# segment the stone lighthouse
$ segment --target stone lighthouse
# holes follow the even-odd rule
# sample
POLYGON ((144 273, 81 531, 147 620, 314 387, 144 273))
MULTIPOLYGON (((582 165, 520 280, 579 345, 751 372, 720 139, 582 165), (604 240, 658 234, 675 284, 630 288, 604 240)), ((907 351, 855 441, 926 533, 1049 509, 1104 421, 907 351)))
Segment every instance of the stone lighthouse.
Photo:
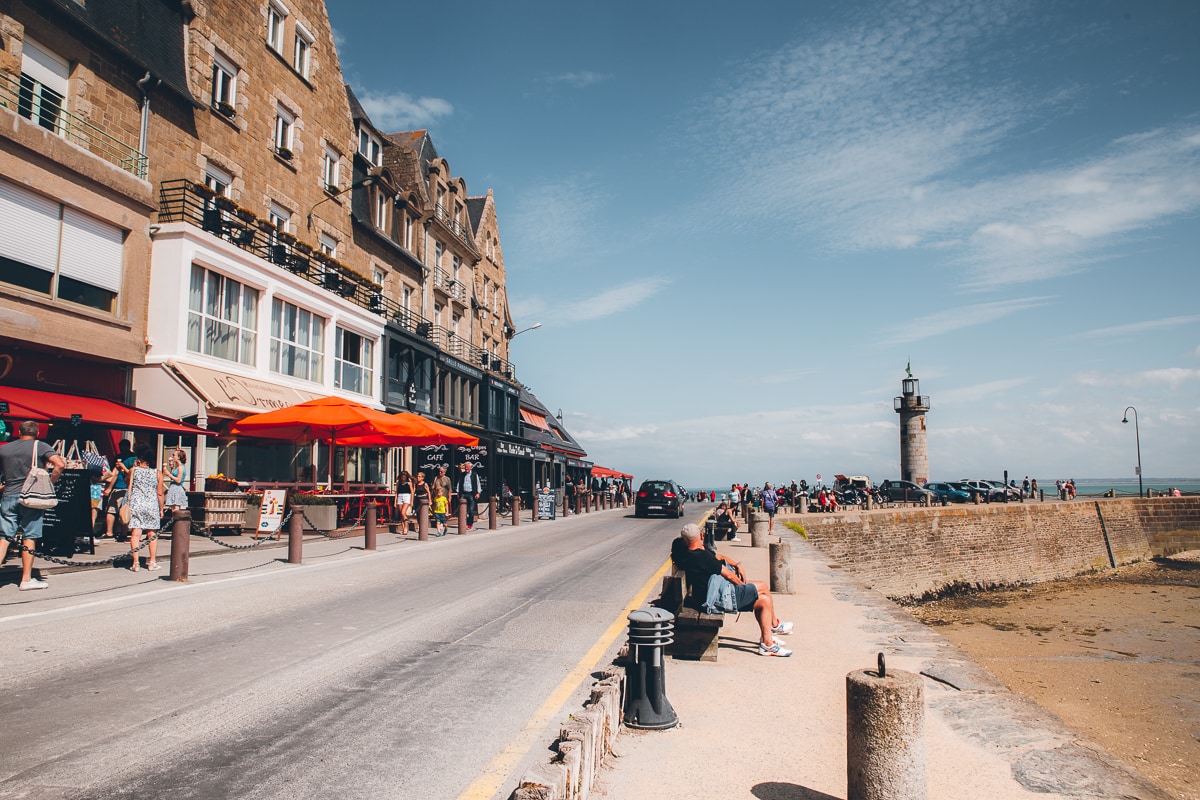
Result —
POLYGON ((907 376, 902 382, 902 395, 894 398, 894 409, 900 416, 900 449, 901 479, 915 482, 922 485, 929 480, 929 470, 927 448, 925 415, 930 409, 930 397, 919 395, 919 381, 911 375, 911 362, 906 369, 907 376))

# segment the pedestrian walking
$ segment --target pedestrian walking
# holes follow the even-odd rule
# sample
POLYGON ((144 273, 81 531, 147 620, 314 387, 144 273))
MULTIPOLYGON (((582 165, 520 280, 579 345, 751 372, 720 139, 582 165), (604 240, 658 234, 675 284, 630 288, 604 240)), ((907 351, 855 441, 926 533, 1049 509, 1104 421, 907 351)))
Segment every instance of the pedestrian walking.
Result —
POLYGON ((467 525, 466 530, 472 530, 476 518, 478 502, 482 489, 479 477, 474 471, 472 463, 468 461, 462 464, 460 468, 462 472, 459 483, 459 492, 460 502, 466 504, 466 517, 467 525))
POLYGON ((402 470, 396 484, 396 492, 397 504, 396 509, 399 523, 402 531, 407 535, 409 513, 413 506, 415 489, 412 476, 407 470, 402 470))
POLYGON ((130 570, 136 573, 139 569, 139 545, 141 534, 145 532, 148 538, 148 549, 147 569, 153 571, 161 569, 156 561, 157 535, 161 525, 164 496, 163 475, 153 466, 154 454, 148 447, 142 447, 137 454, 132 468, 129 472, 129 484, 126 497, 130 510, 130 543, 132 562, 130 570))
POLYGON ((10 544, 17 543, 21 550, 21 576, 18 586, 19 591, 46 589, 48 584, 43 580, 32 577, 32 568, 37 540, 42 537, 45 509, 22 504, 22 491, 33 469, 50 467, 49 481, 56 483, 66 466, 64 459, 49 445, 38 440, 38 424, 34 421, 24 421, 18 428, 18 439, 0 447, 0 513, 0 564, 7 555, 10 544))

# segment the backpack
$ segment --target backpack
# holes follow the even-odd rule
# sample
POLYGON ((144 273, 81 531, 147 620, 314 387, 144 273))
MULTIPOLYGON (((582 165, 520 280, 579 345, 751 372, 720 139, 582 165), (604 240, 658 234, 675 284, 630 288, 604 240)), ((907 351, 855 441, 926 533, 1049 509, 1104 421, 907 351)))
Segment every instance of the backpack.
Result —
POLYGON ((762 493, 762 504, 765 511, 775 511, 777 499, 774 490, 764 490, 762 493))
POLYGON ((31 469, 22 486, 19 498, 19 504, 28 508, 41 509, 47 509, 54 508, 59 502, 48 472, 43 468, 37 466, 37 439, 33 443, 33 451, 31 457, 31 469))

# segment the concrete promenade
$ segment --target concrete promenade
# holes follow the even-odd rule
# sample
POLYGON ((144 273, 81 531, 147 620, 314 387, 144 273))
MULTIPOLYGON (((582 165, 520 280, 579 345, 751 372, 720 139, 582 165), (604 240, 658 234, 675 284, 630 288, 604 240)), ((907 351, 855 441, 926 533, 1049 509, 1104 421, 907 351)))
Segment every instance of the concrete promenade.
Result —
MULTIPOLYGON (((600 773, 599 795, 610 800, 651 797, 661 800, 755 798, 762 800, 829 800, 846 797, 846 675, 854 670, 875 668, 877 652, 885 653, 888 669, 921 673, 924 677, 928 796, 931 800, 1051 798, 1167 798, 1107 752, 1077 736, 1050 713, 1012 693, 943 638, 833 564, 777 521, 776 530, 791 543, 794 595, 775 595, 779 615, 797 626, 786 642, 795 654, 785 659, 757 656, 758 631, 752 612, 726 619, 717 663, 667 660, 666 693, 681 723, 671 731, 621 731, 617 754, 600 773)), ((750 547, 750 536, 741 532, 741 543, 721 542, 719 548, 747 566, 751 579, 769 577, 768 549, 750 547)))

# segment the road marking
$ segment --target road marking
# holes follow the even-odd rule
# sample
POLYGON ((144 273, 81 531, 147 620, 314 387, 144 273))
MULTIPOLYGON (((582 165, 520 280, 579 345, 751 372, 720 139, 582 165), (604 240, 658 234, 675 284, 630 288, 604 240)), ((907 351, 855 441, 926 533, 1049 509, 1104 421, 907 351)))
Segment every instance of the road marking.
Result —
POLYGON ((495 756, 474 782, 459 796, 459 800, 488 800, 494 796, 520 760, 526 756, 549 721, 561 711, 562 707, 585 679, 589 677, 596 663, 626 627, 629 613, 639 608, 670 567, 672 562, 669 557, 633 598, 529 720, 509 744, 495 756))

